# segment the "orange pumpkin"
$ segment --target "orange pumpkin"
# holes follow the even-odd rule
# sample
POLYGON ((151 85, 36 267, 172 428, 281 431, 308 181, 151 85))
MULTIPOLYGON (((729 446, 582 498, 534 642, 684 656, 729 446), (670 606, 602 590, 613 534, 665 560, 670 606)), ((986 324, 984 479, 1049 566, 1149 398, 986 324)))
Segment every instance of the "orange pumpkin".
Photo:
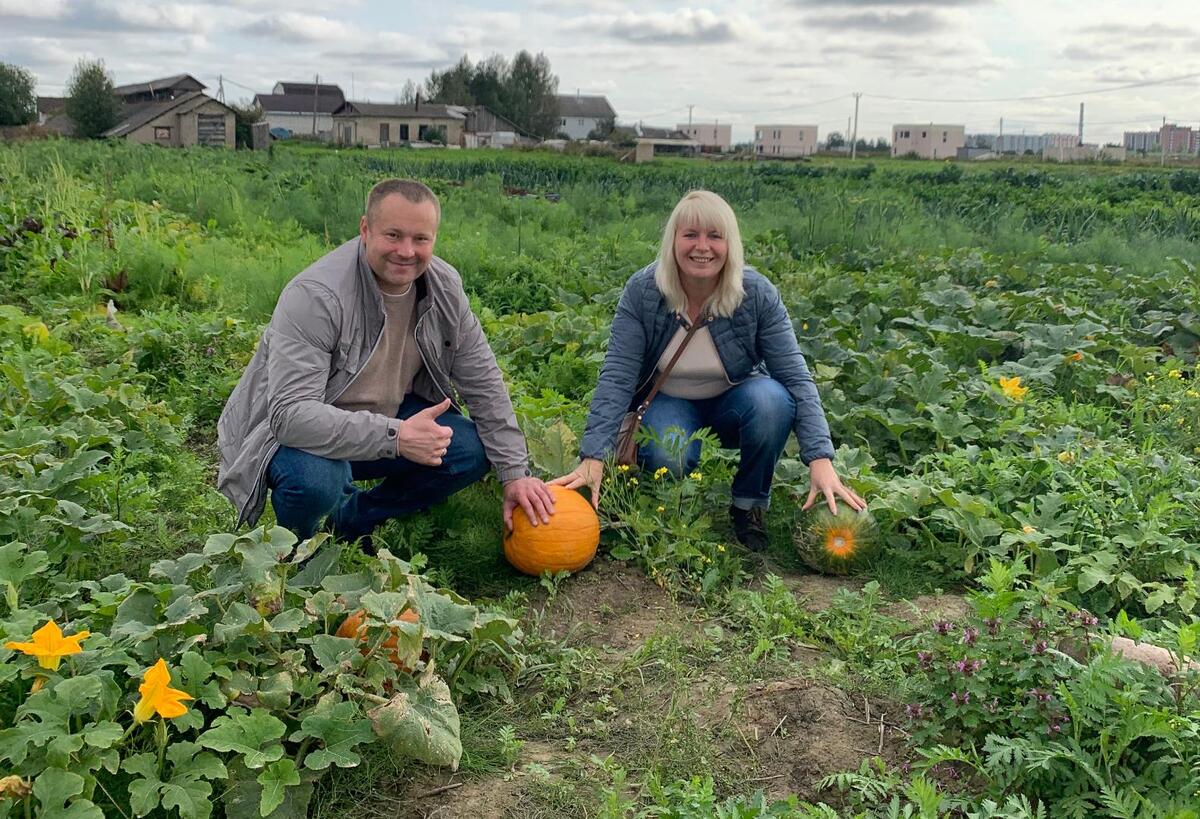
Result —
MULTIPOLYGON (((336 636, 344 638, 357 639, 361 642, 366 643, 367 639, 367 628, 365 624, 365 613, 362 609, 348 615, 336 631, 336 636)), ((389 658, 399 671, 408 672, 412 670, 408 663, 409 658, 401 657, 398 648, 398 640, 397 629, 392 629, 392 633, 383 641, 380 648, 389 653, 389 658)), ((410 623, 417 623, 419 618, 415 610, 409 609, 402 612, 397 619, 410 623)), ((369 646, 365 645, 359 650, 365 655, 369 652, 369 646)), ((426 656, 422 652, 422 659, 426 656)))
POLYGON ((576 491, 557 486, 548 486, 555 499, 555 510, 549 522, 533 526, 522 509, 518 508, 513 511, 513 530, 504 534, 503 541, 505 556, 514 567, 527 574, 538 576, 545 572, 578 571, 590 563, 596 552, 599 542, 600 530, 598 518, 590 503, 576 491))

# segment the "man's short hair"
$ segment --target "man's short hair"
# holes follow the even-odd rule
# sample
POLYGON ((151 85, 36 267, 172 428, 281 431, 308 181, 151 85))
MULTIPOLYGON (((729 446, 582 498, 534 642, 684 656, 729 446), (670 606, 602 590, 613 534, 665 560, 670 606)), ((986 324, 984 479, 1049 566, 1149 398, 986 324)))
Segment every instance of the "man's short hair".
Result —
POLYGON ((418 181, 409 179, 389 178, 378 182, 370 191, 366 200, 366 216, 368 224, 372 223, 380 202, 389 195, 398 194, 411 203, 432 202, 440 223, 440 203, 436 195, 429 187, 418 181))

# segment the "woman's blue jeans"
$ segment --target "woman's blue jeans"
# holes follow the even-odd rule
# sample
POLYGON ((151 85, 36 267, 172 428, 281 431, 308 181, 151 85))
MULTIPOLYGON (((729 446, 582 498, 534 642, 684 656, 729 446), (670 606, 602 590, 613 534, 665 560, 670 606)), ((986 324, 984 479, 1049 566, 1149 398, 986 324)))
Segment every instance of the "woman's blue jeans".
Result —
POLYGON ((638 458, 643 469, 652 471, 664 466, 678 477, 695 469, 700 459, 700 441, 693 441, 683 450, 683 442, 702 427, 709 427, 719 439, 723 447, 740 449, 740 460, 732 485, 732 505, 741 509, 768 506, 774 470, 793 425, 796 409, 795 401, 783 385, 767 376, 755 376, 747 379, 718 396, 707 399, 682 399, 659 393, 651 403, 643 419, 643 425, 655 431, 657 441, 639 445, 638 458))
MULTIPOLYGON (((420 465, 401 457, 368 461, 350 461, 330 459, 282 445, 269 463, 268 480, 277 521, 302 539, 312 536, 326 517, 330 517, 333 534, 348 542, 367 535, 386 520, 425 510, 482 478, 490 467, 474 423, 451 408, 437 419, 438 423, 453 429, 451 443, 439 467, 420 465), (365 490, 355 487, 354 480, 383 479, 376 486, 365 490)), ((429 402, 410 394, 400 406, 396 417, 405 419, 430 406, 429 402)))

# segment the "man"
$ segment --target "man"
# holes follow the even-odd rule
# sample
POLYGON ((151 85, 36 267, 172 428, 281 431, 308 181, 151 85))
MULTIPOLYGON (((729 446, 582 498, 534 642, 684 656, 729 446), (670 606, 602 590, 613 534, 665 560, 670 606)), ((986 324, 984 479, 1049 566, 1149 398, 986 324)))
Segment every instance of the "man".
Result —
POLYGON ((496 361, 465 294, 457 270, 433 254, 441 208, 432 190, 412 180, 386 179, 369 193, 358 236, 313 263, 285 287, 254 355, 223 411, 217 428, 220 453, 219 487, 239 511, 238 524, 258 521, 269 489, 278 522, 304 539, 313 535, 327 516, 332 532, 346 541, 364 537, 387 519, 421 511, 476 481, 493 466, 504 486, 503 518, 509 528, 513 511, 519 505, 534 525, 549 520, 555 502, 545 485, 530 474, 526 447, 496 361), (369 491, 355 487, 354 480, 383 479, 369 491), (459 399, 471 413, 469 419, 459 412, 459 399))

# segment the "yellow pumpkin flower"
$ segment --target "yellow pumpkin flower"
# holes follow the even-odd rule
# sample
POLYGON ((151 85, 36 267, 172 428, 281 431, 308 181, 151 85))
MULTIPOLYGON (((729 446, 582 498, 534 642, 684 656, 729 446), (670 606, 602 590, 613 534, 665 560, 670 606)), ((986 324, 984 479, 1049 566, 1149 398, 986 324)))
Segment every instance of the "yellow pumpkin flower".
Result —
POLYGON ((992 288, 998 287, 999 282, 995 279, 990 279, 985 282, 985 287, 992 288))
POLYGON ((1018 402, 1022 401, 1029 388, 1021 385, 1021 379, 1019 375, 1009 378, 1000 377, 999 382, 999 387, 1004 395, 1014 401, 1018 402))
POLYGON ((1077 362, 1082 361, 1083 357, 1082 352, 1077 351, 1067 356, 1069 361, 1073 362, 1077 362))
POLYGON ((168 687, 171 680, 170 674, 164 659, 161 658, 143 674, 143 682, 139 688, 140 698, 133 710, 134 721, 142 724, 157 714, 165 719, 170 719, 185 715, 187 708, 182 701, 194 699, 185 692, 168 687))
POLYGON ((1030 525, 1025 525, 1022 529, 1023 533, 1027 534, 1031 534, 1037 532, 1036 528, 1030 525))
POLYGON ((1069 451, 1063 451, 1057 454, 1057 460, 1061 463, 1065 464, 1073 462, 1075 458, 1074 454, 1069 451))
POLYGON ((90 632, 85 630, 66 638, 54 621, 50 620, 44 626, 33 633, 30 642, 25 643, 12 641, 5 643, 5 648, 22 652, 27 655, 36 657, 40 667, 51 670, 57 670, 63 657, 83 652, 80 642, 90 636, 90 632))

